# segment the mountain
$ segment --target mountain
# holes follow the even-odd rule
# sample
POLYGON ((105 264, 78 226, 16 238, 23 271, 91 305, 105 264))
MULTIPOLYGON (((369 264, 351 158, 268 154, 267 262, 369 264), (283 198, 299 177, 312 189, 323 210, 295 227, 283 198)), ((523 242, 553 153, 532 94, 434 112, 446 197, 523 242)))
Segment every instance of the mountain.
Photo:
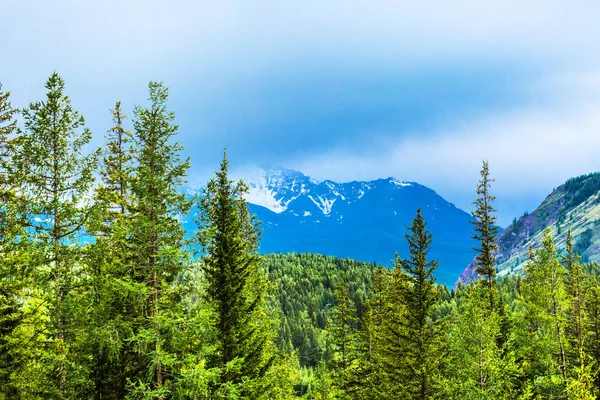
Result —
MULTIPOLYGON (((559 251, 564 251, 568 229, 572 232, 575 248, 584 261, 600 261, 600 231, 598 227, 600 223, 600 173, 593 173, 569 179, 550 193, 533 213, 526 213, 518 219, 514 219, 511 225, 499 234, 497 241, 499 249, 496 255, 496 268, 499 277, 515 273, 522 273, 524 265, 529 259, 529 246, 539 247, 544 229, 550 227, 559 251)), ((475 261, 472 259, 459 278, 459 282, 465 283, 477 277, 475 271, 475 261)))
POLYGON ((251 210, 262 223, 261 253, 301 253, 308 252, 379 263, 389 266, 397 250, 401 257, 407 257, 407 245, 404 235, 418 208, 422 209, 429 230, 433 235, 433 244, 430 256, 439 259, 437 278, 439 282, 451 285, 473 255, 471 236, 470 215, 454 206, 430 189, 415 182, 407 182, 391 178, 362 182, 339 183, 328 180, 320 182, 300 172, 276 167, 253 171, 244 177, 250 188, 247 198, 251 210))

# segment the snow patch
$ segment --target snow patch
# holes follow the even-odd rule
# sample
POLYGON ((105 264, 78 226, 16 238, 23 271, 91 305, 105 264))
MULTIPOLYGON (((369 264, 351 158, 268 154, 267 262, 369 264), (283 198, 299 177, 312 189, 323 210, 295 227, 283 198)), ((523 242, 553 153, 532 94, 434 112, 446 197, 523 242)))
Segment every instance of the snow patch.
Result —
POLYGON ((308 196, 315 205, 321 210, 324 215, 328 215, 332 212, 331 211, 333 205, 337 199, 327 199, 320 196, 317 197, 317 201, 313 196, 309 195, 308 196))
POLYGON ((392 178, 391 180, 390 178, 390 182, 398 187, 407 187, 412 186, 412 184, 402 181, 397 180, 392 178))

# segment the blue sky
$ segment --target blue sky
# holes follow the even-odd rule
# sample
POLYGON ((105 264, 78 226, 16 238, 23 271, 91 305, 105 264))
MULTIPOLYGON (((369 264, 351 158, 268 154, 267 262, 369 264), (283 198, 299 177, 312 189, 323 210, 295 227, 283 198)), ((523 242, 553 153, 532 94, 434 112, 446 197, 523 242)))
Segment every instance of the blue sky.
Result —
POLYGON ((391 176, 427 185, 463 209, 470 210, 481 160, 487 159, 497 180, 494 187, 501 224, 506 225, 513 217, 532 210, 553 188, 571 176, 600 170, 600 16, 600 3, 589 1, 452 1, 331 1, 153 1, 0 0, 2 14, 0 80, 13 94, 14 105, 23 106, 44 96, 43 82, 55 69, 67 80, 67 91, 100 142, 111 122, 108 110, 120 99, 127 110, 145 102, 147 81, 162 80, 171 88, 171 108, 176 111, 183 145, 192 159, 191 183, 201 183, 216 167, 223 147, 228 147, 233 165, 240 172, 255 165, 273 164, 298 169, 318 179, 359 180, 391 176))

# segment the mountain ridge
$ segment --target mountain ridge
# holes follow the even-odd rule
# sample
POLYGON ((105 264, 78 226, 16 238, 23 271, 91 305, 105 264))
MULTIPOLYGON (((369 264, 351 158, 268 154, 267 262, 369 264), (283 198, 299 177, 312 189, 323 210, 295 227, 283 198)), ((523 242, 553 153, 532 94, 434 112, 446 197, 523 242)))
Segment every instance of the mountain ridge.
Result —
POLYGON ((416 182, 410 182, 390 177, 367 181, 355 181, 339 183, 331 180, 318 181, 298 171, 272 166, 262 169, 254 169, 241 176, 250 189, 246 197, 250 209, 262 223, 261 253, 302 253, 307 252, 382 264, 390 267, 397 251, 401 257, 408 257, 408 251, 404 235, 416 214, 417 208, 421 208, 434 239, 430 257, 440 260, 436 277, 440 282, 451 286, 473 255, 471 239, 472 231, 470 215, 444 199, 433 190, 416 182))

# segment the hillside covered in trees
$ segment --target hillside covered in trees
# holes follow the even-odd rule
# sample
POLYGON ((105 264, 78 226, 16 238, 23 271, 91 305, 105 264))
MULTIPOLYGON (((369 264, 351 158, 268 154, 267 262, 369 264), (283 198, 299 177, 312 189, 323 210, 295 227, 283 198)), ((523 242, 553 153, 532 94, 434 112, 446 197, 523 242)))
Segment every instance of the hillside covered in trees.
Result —
POLYGON ((571 233, 567 230, 564 251, 558 251, 550 228, 543 231, 541 247, 529 249, 522 273, 498 279, 494 265, 498 234, 488 165, 484 161, 474 203, 473 242, 477 257, 473 268, 479 279, 450 291, 433 278, 439 262, 430 255, 432 240, 422 211, 418 208, 405 236, 410 256, 395 259, 393 268, 314 254, 259 255, 260 226, 244 199, 248 186, 230 179, 227 153, 203 192, 191 200, 182 190, 189 166, 178 143, 175 116, 168 108, 168 90, 162 83, 150 82, 148 103, 133 110, 131 130, 126 129, 126 115, 117 101, 104 148, 88 152, 92 135, 67 96, 63 79, 54 72, 46 82, 47 97, 20 110, 12 108, 8 91, 0 94, 0 399, 595 399, 600 395, 600 284, 597 264, 581 261, 571 233), (194 205, 196 233, 190 239, 182 225, 194 205))

